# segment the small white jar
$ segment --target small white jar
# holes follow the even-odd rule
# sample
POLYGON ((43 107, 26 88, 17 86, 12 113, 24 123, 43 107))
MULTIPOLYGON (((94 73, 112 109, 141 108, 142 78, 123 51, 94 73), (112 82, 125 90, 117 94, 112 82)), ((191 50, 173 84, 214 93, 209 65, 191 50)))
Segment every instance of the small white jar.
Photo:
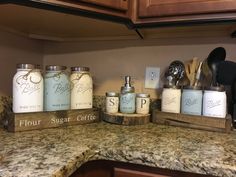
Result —
POLYGON ((40 71, 39 66, 40 65, 26 64, 17 64, 17 72, 14 77, 13 80, 13 111, 14 113, 35 112, 39 112, 43 111, 43 92, 44 94, 43 78, 40 71))
POLYGON ((117 113, 119 108, 119 94, 114 92, 107 92, 106 95, 106 112, 109 113, 117 113))
POLYGON ((223 87, 210 87, 204 91, 203 102, 203 116, 208 116, 212 117, 225 118, 227 113, 227 104, 226 93, 223 87))
POLYGON ((181 97, 181 91, 180 87, 174 86, 164 86, 162 94, 161 109, 164 112, 176 113, 180 113, 181 97))
POLYGON ((136 94, 136 113, 141 114, 148 114, 149 112, 150 99, 150 95, 148 94, 142 93, 138 93, 140 94, 136 94))

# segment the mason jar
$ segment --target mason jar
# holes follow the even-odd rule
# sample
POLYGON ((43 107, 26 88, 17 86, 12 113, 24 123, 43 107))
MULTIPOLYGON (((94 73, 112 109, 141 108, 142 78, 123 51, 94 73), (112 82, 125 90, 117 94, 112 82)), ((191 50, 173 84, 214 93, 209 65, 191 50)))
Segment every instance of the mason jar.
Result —
POLYGON ((43 94, 44 90, 43 83, 43 78, 41 74, 41 72, 38 64, 37 66, 32 64, 17 64, 17 71, 13 79, 13 112, 17 113, 30 112, 38 112, 43 111, 43 94))
POLYGON ((46 66, 46 71, 44 81, 44 90, 45 88, 44 97, 44 110, 47 111, 66 110, 70 109, 70 83, 68 74, 66 71, 66 66, 61 66, 50 65, 46 66))
POLYGON ((161 106, 161 110, 164 112, 176 113, 180 113, 181 96, 181 90, 179 86, 173 86, 165 85, 163 89, 162 95, 161 106))
POLYGON ((206 116, 214 117, 225 118, 227 113, 227 106, 226 93, 223 87, 211 87, 204 90, 203 103, 203 115, 206 116))
POLYGON ((136 113, 141 114, 148 114, 149 112, 150 99, 150 95, 148 94, 143 93, 140 93, 136 94, 136 113))
POLYGON ((106 92, 106 112, 109 113, 117 113, 119 108, 119 94, 115 92, 106 92))
POLYGON ((91 75, 88 67, 71 67, 71 74, 70 78, 71 86, 71 109, 88 109, 93 107, 93 83, 91 75))
POLYGON ((203 94, 202 89, 201 87, 191 86, 185 86, 183 89, 182 93, 181 106, 181 113, 185 114, 194 115, 201 115, 202 113, 202 100, 203 94))

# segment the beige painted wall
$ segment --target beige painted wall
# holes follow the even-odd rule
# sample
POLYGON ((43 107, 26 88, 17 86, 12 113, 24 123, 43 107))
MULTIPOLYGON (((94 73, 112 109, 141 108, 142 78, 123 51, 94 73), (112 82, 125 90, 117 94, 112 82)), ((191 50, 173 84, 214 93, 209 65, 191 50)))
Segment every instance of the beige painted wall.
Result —
POLYGON ((43 60, 43 53, 42 51, 43 47, 42 42, 35 40, 31 40, 27 38, 17 35, 11 34, 6 32, 0 31, 0 62, 1 60, 0 69, 0 77, 1 81, 0 86, 0 95, 12 95, 12 79, 16 71, 16 64, 19 63, 34 63, 41 64, 42 66, 43 60))
POLYGON ((144 89, 144 84, 145 70, 146 66, 153 66, 160 67, 162 75, 168 65, 174 60, 178 59, 184 61, 189 60, 195 56, 203 60, 207 57, 210 51, 216 47, 221 46, 225 47, 227 52, 227 60, 232 60, 236 61, 236 40, 229 38, 184 38, 164 39, 142 40, 118 41, 98 41, 66 43, 46 43, 44 47, 44 65, 54 64, 57 65, 65 65, 69 67, 74 66, 86 66, 90 67, 93 76, 95 87, 95 95, 103 95, 107 91, 115 91, 119 92, 120 88, 123 83, 122 77, 126 75, 130 75, 134 77, 134 85, 136 89, 136 92, 143 92, 150 93, 153 98, 157 98, 161 90, 149 89, 144 89))

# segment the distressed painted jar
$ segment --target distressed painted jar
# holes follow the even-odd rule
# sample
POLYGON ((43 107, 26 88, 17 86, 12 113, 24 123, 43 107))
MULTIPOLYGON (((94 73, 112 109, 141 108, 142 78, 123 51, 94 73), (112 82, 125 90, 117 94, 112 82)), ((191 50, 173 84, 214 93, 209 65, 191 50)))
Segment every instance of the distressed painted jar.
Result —
POLYGON ((201 115, 202 113, 202 98, 203 94, 202 89, 201 87, 195 87, 188 86, 184 87, 182 92, 181 107, 181 113, 185 114, 194 115, 201 115))
POLYGON ((66 66, 60 66, 48 65, 50 66, 46 66, 46 71, 44 81, 44 91, 45 89, 44 96, 44 110, 47 111, 66 110, 70 109, 70 83, 68 75, 66 72, 66 66))
POLYGON ((150 99, 150 95, 148 94, 142 93, 138 93, 140 94, 136 94, 136 113, 141 114, 148 114, 149 112, 150 99))
POLYGON ((180 87, 176 86, 166 86, 168 85, 164 86, 162 94, 161 109, 164 112, 176 113, 180 113, 181 96, 181 91, 180 87))
POLYGON ((119 108, 119 94, 115 92, 107 92, 106 95, 106 112, 109 113, 117 113, 119 108))
POLYGON ((70 78, 71 86, 71 109, 85 109, 92 108, 93 104, 93 83, 91 75, 88 67, 71 67, 71 74, 70 78))
POLYGON ((226 93, 223 87, 211 87, 204 90, 203 103, 203 115, 206 116, 214 117, 225 118, 227 113, 227 106, 226 93))
POLYGON ((131 87, 131 77, 129 76, 125 76, 125 85, 121 87, 120 100, 120 112, 122 113, 126 113, 130 114, 131 113, 135 113, 135 97, 136 99, 135 89, 132 85, 131 87))
POLYGON ((13 81, 13 112, 17 113, 30 112, 38 112, 43 111, 43 92, 44 94, 43 88, 44 90, 43 83, 43 78, 41 74, 41 72, 39 68, 39 65, 27 64, 17 64, 17 72, 14 76, 13 81))

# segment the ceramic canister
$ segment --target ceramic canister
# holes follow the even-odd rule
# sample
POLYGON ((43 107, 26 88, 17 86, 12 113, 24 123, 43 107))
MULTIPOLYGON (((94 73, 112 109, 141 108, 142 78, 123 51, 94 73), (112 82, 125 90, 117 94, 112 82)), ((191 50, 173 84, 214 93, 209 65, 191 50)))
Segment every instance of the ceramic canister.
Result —
POLYGON ((142 93, 138 93, 140 94, 136 94, 136 113, 141 114, 148 114, 149 112, 150 99, 150 95, 148 94, 142 93))
POLYGON ((202 99, 203 93, 201 87, 197 87, 185 86, 183 89, 182 93, 181 104, 181 113, 185 114, 196 115, 201 115, 202 113, 202 99))
POLYGON ((67 110, 70 109, 70 83, 68 75, 66 72, 66 66, 58 66, 48 65, 50 66, 46 66, 46 71, 44 79, 44 91, 45 89, 44 96, 44 110, 47 111, 63 110, 67 110))
POLYGON ((226 95, 225 91, 223 87, 211 87, 204 90, 203 103, 203 115, 206 116, 214 117, 225 118, 227 113, 227 104, 226 95))
POLYGON ((164 112, 179 113, 180 113, 181 94, 181 90, 180 87, 176 86, 169 86, 165 85, 163 89, 162 96, 161 106, 161 110, 164 112))
POLYGON ((117 113, 119 108, 119 94, 115 92, 107 92, 106 95, 106 112, 109 113, 117 113))
POLYGON ((39 65, 27 64, 18 64, 17 67, 17 72, 14 77, 13 80, 13 112, 17 113, 28 112, 38 112, 43 111, 43 80, 40 69, 39 70, 39 65))
POLYGON ((71 67, 71 72, 70 80, 72 89, 71 90, 71 109, 88 109, 93 107, 93 83, 91 75, 88 67, 71 67))

